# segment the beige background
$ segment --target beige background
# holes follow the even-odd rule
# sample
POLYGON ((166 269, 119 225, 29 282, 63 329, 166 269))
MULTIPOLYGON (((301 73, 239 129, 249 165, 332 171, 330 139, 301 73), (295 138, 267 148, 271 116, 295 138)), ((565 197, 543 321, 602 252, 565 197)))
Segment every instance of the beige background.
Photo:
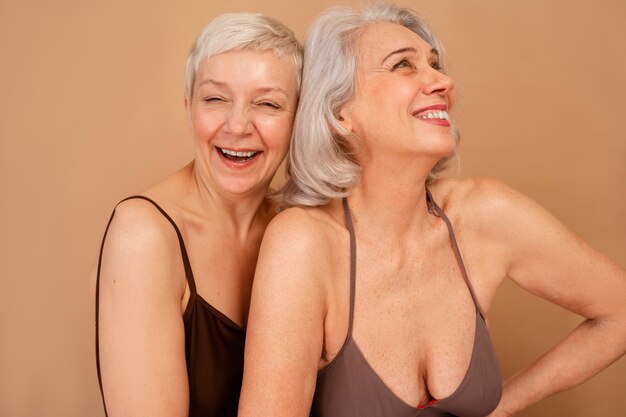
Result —
MULTIPOLYGON (((93 304, 87 279, 108 215, 117 200, 146 188, 192 158, 183 109, 183 64, 189 46, 204 24, 217 14, 228 11, 255 11, 267 13, 289 24, 301 38, 315 15, 336 1, 299 2, 261 1, 151 1, 0 0, 0 209, 0 416, 102 416, 94 363, 93 304)), ((462 176, 483 175, 499 178, 536 199, 590 243, 626 267, 626 139, 623 131, 626 90, 626 4, 623 0, 545 1, 444 0, 440 1, 403 1, 428 17, 447 48, 460 95, 460 126, 462 133, 462 176)), ((490 314, 492 332, 505 376, 529 362, 571 330, 581 319, 505 283, 490 314)), ((521 416, 625 416, 626 363, 623 359, 590 382, 532 407, 521 416)))

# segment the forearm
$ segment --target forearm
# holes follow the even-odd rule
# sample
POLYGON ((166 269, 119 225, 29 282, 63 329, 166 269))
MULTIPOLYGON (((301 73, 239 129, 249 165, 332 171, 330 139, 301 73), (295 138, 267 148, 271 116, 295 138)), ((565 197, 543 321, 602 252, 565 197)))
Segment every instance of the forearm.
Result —
POLYGON ((528 367, 517 373, 505 382, 502 399, 498 408, 502 413, 493 415, 512 415, 541 400, 551 395, 571 388, 589 379, 623 355, 626 350, 626 326, 624 321, 594 320, 586 320, 558 344, 528 367))

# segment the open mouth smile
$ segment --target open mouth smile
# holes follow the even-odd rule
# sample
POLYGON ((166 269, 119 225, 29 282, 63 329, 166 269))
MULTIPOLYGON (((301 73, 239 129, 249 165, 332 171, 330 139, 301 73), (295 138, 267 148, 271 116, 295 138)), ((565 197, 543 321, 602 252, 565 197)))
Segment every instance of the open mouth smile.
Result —
POLYGON ((238 151, 230 149, 222 148, 215 146, 221 156, 226 159, 233 162, 238 163, 243 163, 251 161, 263 152, 261 151, 256 151, 252 150, 244 151, 238 151))
POLYGON ((447 105, 443 104, 439 104, 426 107, 418 110, 413 113, 413 117, 417 118, 417 119, 428 123, 446 127, 450 126, 449 115, 447 109, 447 105))
POLYGON ((448 120, 449 118, 447 111, 443 110, 445 111, 428 111, 415 115, 420 119, 435 119, 448 120))

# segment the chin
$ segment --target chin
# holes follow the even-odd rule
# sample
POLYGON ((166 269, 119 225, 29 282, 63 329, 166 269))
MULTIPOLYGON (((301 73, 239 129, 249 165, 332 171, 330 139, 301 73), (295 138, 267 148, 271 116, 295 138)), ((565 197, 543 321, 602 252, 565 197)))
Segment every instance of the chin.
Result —
POLYGON ((457 141, 452 137, 447 137, 445 138, 438 138, 437 140, 429 141, 428 146, 428 152, 434 156, 439 158, 443 158, 454 153, 457 147, 457 141))
POLYGON ((269 186, 269 182, 260 183, 256 181, 250 180, 227 180, 221 182, 220 187, 224 192, 233 195, 244 195, 259 192, 266 192, 269 186))

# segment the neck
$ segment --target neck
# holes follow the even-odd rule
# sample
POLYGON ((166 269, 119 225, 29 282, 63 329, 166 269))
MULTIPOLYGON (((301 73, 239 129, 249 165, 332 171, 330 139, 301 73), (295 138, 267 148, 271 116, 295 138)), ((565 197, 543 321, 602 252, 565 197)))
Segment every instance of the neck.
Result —
POLYGON ((195 167, 194 161, 189 165, 190 177, 190 187, 197 196, 199 208, 203 214, 214 219, 219 219, 220 226, 229 229, 244 242, 252 228, 260 222, 266 223, 269 219, 267 215, 270 207, 266 199, 267 186, 244 193, 238 194, 217 191, 201 174, 195 167))
POLYGON ((425 184, 433 164, 414 160, 402 162, 394 158, 387 161, 381 160, 375 161, 371 160, 364 162, 360 183, 354 190, 349 199, 351 208, 357 220, 361 220, 361 228, 365 227, 374 233, 387 236, 392 239, 401 238, 407 234, 414 235, 424 229, 426 222, 430 217, 428 213, 425 184))

